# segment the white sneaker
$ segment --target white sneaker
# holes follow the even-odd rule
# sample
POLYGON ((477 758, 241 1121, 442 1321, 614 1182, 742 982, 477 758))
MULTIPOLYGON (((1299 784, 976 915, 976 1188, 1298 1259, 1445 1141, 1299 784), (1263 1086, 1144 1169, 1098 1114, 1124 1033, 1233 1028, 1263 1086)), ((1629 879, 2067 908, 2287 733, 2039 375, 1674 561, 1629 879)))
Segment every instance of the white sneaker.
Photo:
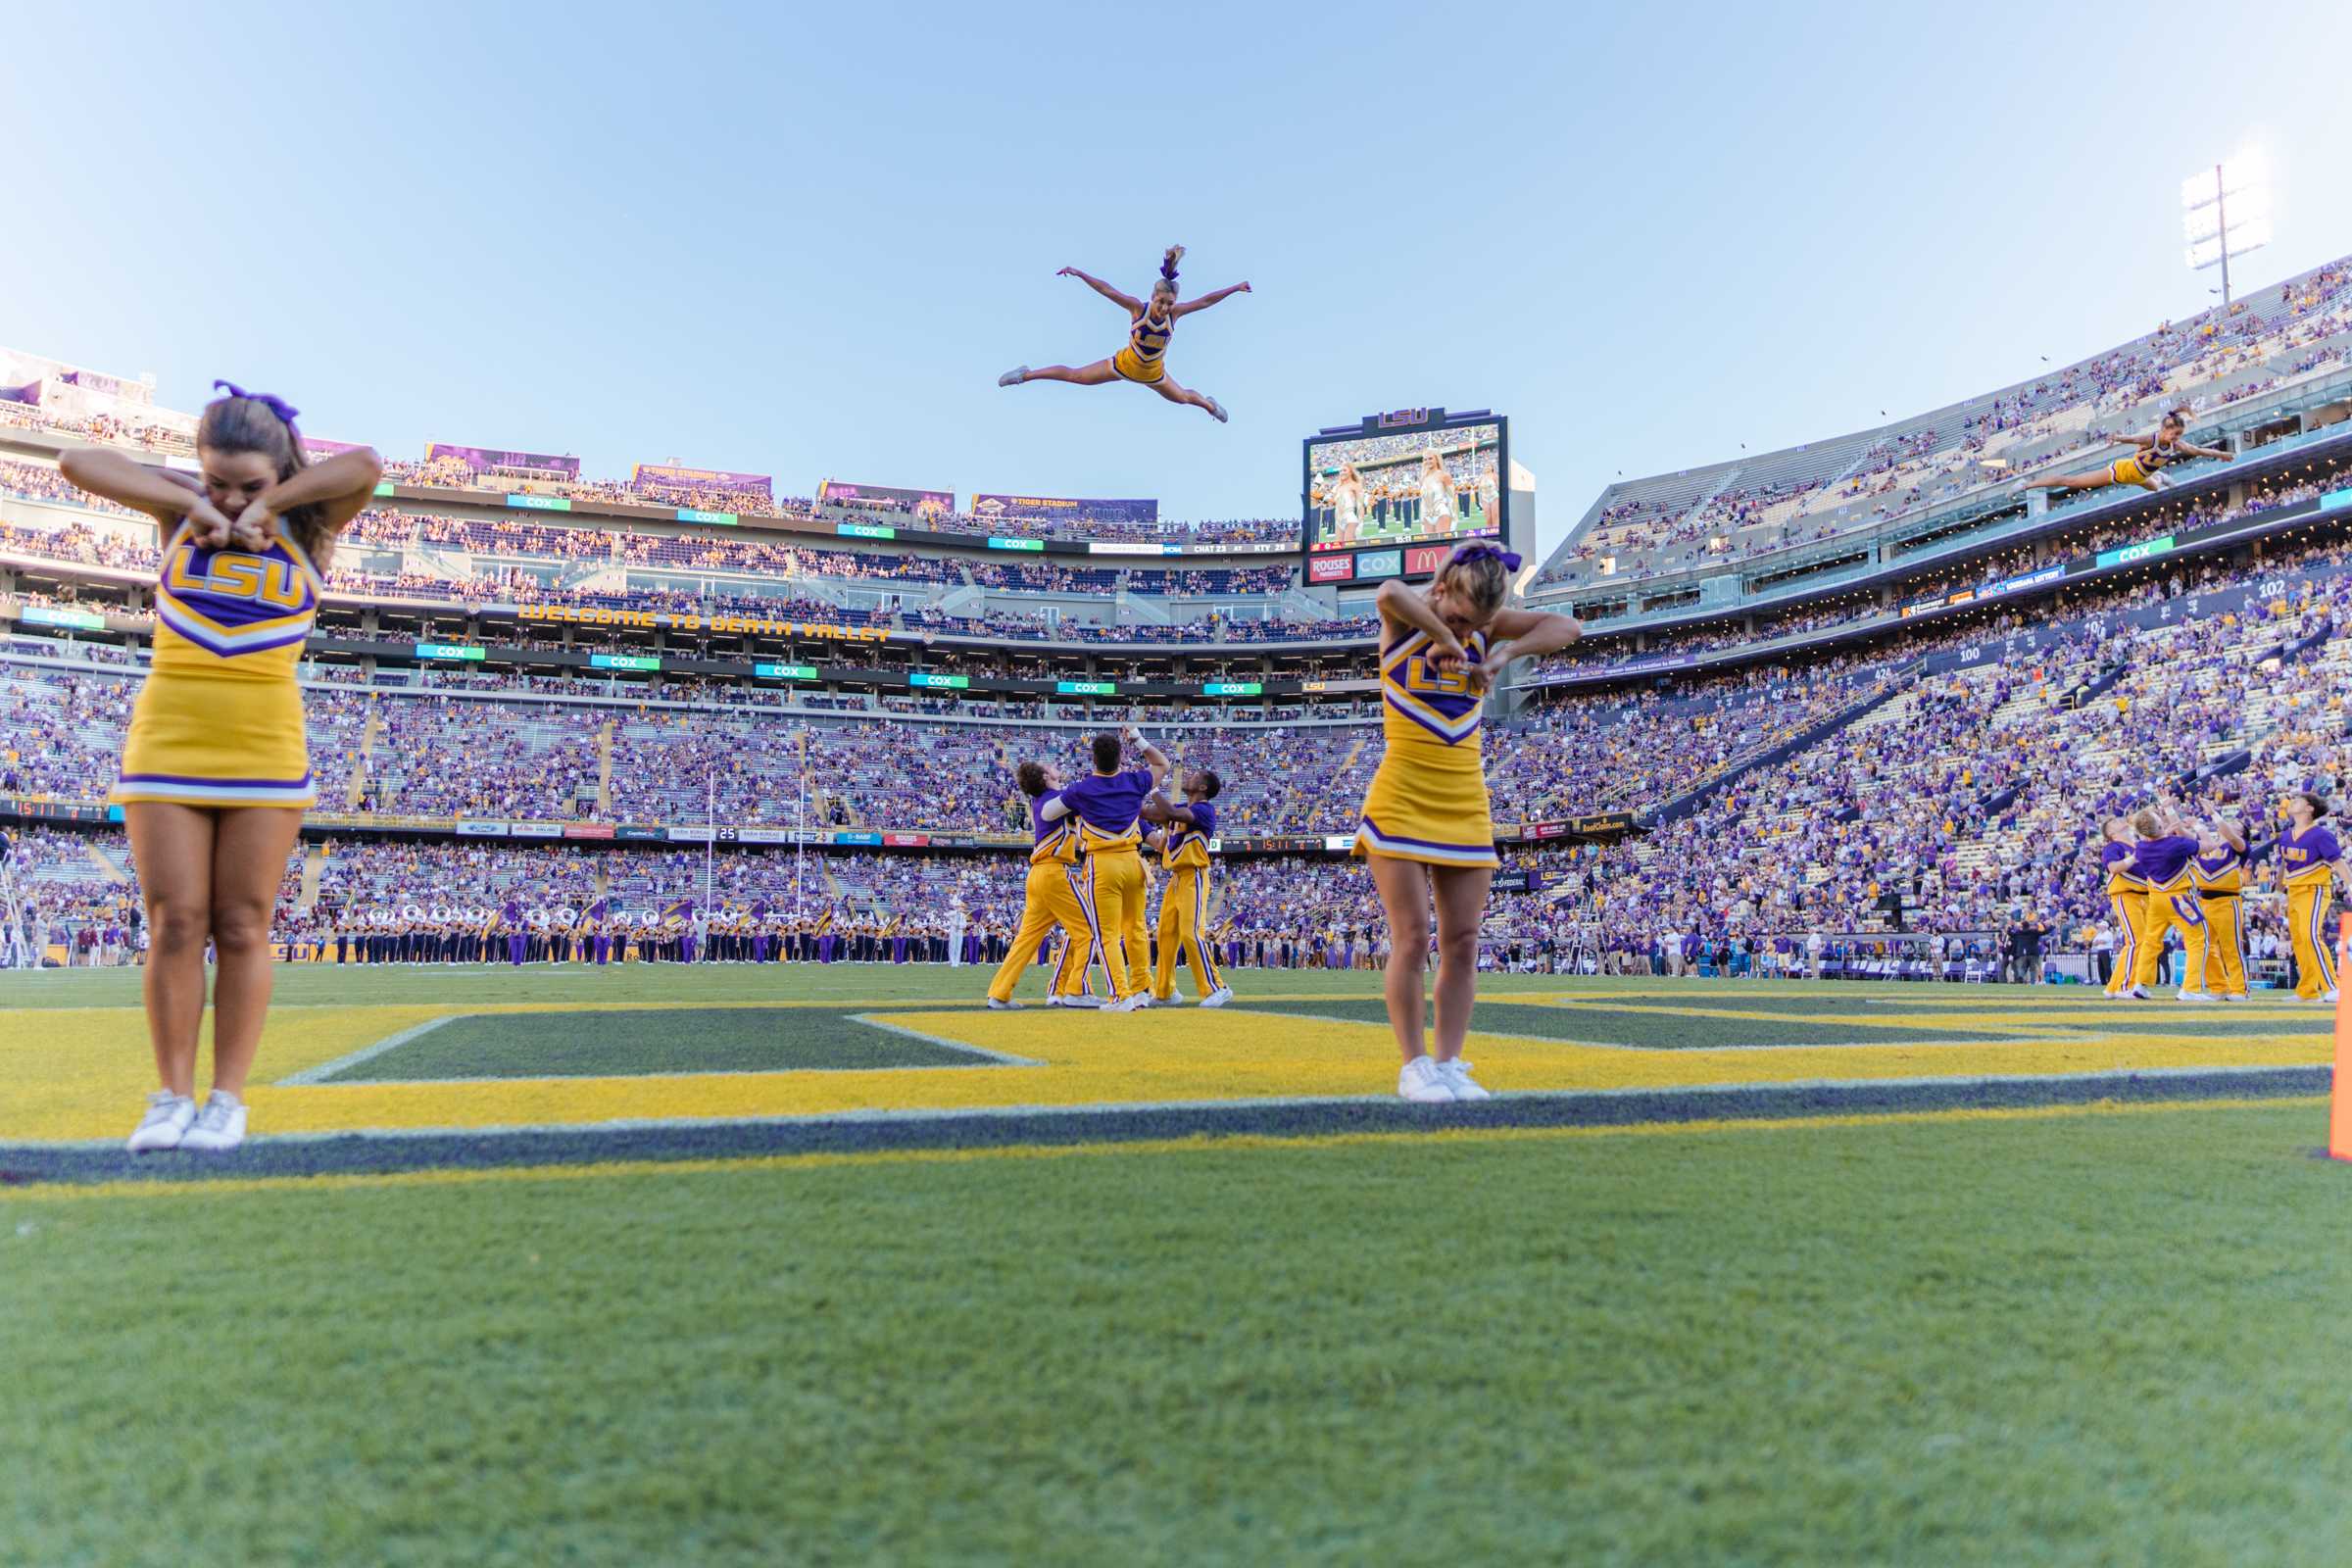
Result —
POLYGON ((2219 1000, 2226 1003, 2244 1003, 2252 1000, 2246 993, 2223 993, 2219 995, 2219 1000))
POLYGON ((1148 1003, 1148 996, 1144 993, 1136 993, 1111 1003, 1102 1008, 1105 1012, 1120 1013, 1131 1013, 1142 1009, 1148 1003))
POLYGON ((1470 1076, 1472 1064, 1459 1058, 1439 1062, 1439 1071, 1445 1083, 1457 1101, 1484 1101, 1492 1098, 1491 1092, 1479 1084, 1470 1076))
POLYGON ((1398 1095, 1408 1102, 1424 1103, 1451 1102, 1457 1098, 1434 1059, 1425 1055, 1404 1063, 1401 1069, 1398 1082, 1398 1095))
POLYGON ((1212 396, 1204 395, 1207 405, 1207 411, 1221 423, 1228 422, 1228 416, 1226 411, 1219 401, 1212 396))
POLYGON ((2153 1000, 2153 994, 2144 987, 2133 986, 2121 993, 2123 997, 2132 1000, 2153 1000))
POLYGON ((1023 1004, 1018 1002, 1010 1000, 999 1000, 992 996, 987 999, 986 1005, 989 1010, 1022 1010, 1023 1004))
POLYGON ((2321 1003, 2332 1005, 2338 1002, 2338 990, 2330 989, 2321 994, 2318 999, 2321 1003))
POLYGON ((1002 374, 998 382, 1000 387, 1015 386, 1024 382, 1030 372, 1030 368, 1024 365, 1002 374))
POLYGON ((2186 1003, 2208 1004, 2215 1001, 2214 996, 2208 992, 2191 990, 2183 988, 2177 993, 2176 1001, 2186 1003))
POLYGON ((1233 994, 1229 988, 1221 986, 1202 998, 1200 1004, 1200 1007, 1220 1007, 1232 1000, 1233 994))
POLYGON ((1083 1009, 1102 1009, 1105 1004, 1102 999, 1089 995, 1057 995, 1049 999, 1048 1006, 1083 1009))
POLYGON ((124 1146, 128 1152, 135 1153, 175 1149, 181 1146, 184 1136, 197 1116, 197 1107, 192 1098, 160 1089, 149 1097, 147 1110, 124 1146))
POLYGON ((234 1097, 216 1089, 178 1144, 181 1149, 205 1152, 225 1152, 235 1150, 244 1141, 248 1118, 247 1107, 234 1097))

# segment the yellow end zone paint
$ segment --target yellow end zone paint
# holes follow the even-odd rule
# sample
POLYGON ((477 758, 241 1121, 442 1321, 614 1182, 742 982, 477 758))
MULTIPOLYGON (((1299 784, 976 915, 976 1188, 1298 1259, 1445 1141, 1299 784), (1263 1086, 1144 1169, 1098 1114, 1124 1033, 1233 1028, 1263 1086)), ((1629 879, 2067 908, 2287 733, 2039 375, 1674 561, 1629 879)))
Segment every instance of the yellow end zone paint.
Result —
POLYGON ((1299 1152, 1334 1148, 1397 1145, 1444 1149, 1503 1143, 1711 1136, 1976 1122, 2047 1120, 2098 1116, 2146 1116, 2322 1104, 2326 1096, 2137 1102, 2099 1102, 2074 1105, 1942 1110, 1548 1128, 1450 1129, 1433 1132, 1361 1133, 1292 1137, 1260 1135, 947 1150, 910 1150, 486 1168, 448 1168, 363 1174, 244 1178, 170 1183, 139 1182, 44 1185, 0 1193, 0 1207, 10 1202, 71 1202, 92 1200, 175 1199, 273 1193, 468 1186, 486 1183, 561 1182, 661 1176, 1131 1155, 1165 1155, 1232 1151, 1299 1152))
MULTIPOLYGON (((824 1009, 858 1012, 919 1034, 1038 1060, 1036 1067, 798 1072, 285 1086, 271 1082, 448 1013, 571 1011, 578 1004, 311 1006, 272 1013, 261 1050, 261 1075, 248 1094, 258 1133, 576 1125, 640 1118, 729 1118, 884 1109, 984 1108, 1384 1094, 1394 1082, 1395 1049, 1385 1025, 1287 1015, 1186 1009, 1108 1017, 1093 1013, 880 1010, 905 1004, 822 1003, 824 1009)), ((1643 1051, 1475 1032, 1468 1052, 1488 1085, 1506 1090, 1643 1089, 1896 1078, 2085 1073, 2126 1069, 2319 1065, 2330 1059, 2328 1038, 2213 1039, 2116 1028, 2084 1033, 2072 1019, 2019 1041, 1643 1051)), ((58 1141, 119 1138, 153 1085, 142 1021, 135 1008, 24 1009, 0 1016, 0 1140, 58 1141)), ((1900 1020, 1926 1034, 1985 1023, 1977 1014, 1943 1013, 1900 1020)))

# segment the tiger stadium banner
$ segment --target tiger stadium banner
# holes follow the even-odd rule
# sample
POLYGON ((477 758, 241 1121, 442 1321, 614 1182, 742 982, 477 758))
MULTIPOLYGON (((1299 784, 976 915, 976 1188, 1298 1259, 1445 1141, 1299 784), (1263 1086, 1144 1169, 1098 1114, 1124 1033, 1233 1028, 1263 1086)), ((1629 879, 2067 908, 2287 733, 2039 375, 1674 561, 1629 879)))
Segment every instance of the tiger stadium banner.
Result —
POLYGON ((579 458, 535 453, 510 449, 489 449, 430 441, 426 449, 426 462, 448 459, 462 463, 473 470, 506 469, 557 472, 574 480, 579 476, 581 464, 579 458))
POLYGON ((973 496, 969 511, 981 518, 1076 519, 1152 525, 1158 522, 1158 503, 1152 498, 1102 499, 1046 497, 986 493, 973 496))
POLYGON ((662 465, 637 464, 632 468, 630 488, 634 491, 662 488, 717 491, 773 500, 773 476, 662 465))
POLYGON ((953 492, 875 485, 855 484, 827 478, 821 481, 816 499, 819 504, 853 509, 864 508, 906 513, 917 515, 948 515, 956 512, 953 492))

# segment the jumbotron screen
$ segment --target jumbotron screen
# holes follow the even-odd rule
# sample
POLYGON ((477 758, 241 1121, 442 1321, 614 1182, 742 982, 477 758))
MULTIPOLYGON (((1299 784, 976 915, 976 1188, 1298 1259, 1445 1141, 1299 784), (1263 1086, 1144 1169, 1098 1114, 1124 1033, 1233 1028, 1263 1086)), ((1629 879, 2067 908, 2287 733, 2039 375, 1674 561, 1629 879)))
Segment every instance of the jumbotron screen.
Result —
POLYGON ((1310 551, 1325 552, 1375 544, 1447 541, 1503 532, 1501 474, 1504 458, 1504 426, 1498 418, 1370 434, 1309 438, 1305 451, 1306 537, 1310 551))

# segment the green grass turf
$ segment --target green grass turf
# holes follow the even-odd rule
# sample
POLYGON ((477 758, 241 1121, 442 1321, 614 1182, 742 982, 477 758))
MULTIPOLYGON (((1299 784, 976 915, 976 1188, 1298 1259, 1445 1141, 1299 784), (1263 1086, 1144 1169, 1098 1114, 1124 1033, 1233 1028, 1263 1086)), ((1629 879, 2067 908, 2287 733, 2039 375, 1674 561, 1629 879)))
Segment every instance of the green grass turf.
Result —
POLYGON ((1578 1138, 1236 1149, 54 1202, 0 1196, 0 1557, 12 1563, 763 1564, 782 1562, 1213 1563, 2340 1563, 2352 1532, 2352 1435, 2339 1372, 2352 1360, 2352 1169, 2310 1158, 2325 1108, 2297 1103, 2148 1114, 1578 1138))
POLYGON ((972 1067, 997 1065, 986 1056, 855 1022, 851 1015, 818 1008, 682 1008, 464 1015, 324 1078, 323 1082, 561 1077, 717 1071, 845 1070, 901 1067, 972 1067))
MULTIPOLYGON (((1719 1009, 1701 1008, 1687 1012, 1615 1010, 1592 1002, 1563 1006, 1482 1001, 1472 1014, 1473 1031, 1592 1044, 1658 1049, 1695 1049, 1740 1046, 1788 1046, 1902 1044, 1933 1040, 1995 1041, 2018 1038, 2029 1026, 2021 1015, 2015 1028, 1984 1030, 1886 1026, 1877 1020, 1821 1022, 1724 1016, 1719 1009)), ((1236 1003, 1233 1010, 1311 1015, 1386 1024, 1386 1003, 1376 998, 1304 1002, 1236 1003)), ((1642 1005, 1681 1007, 1678 999, 1646 1002, 1642 1005)))

